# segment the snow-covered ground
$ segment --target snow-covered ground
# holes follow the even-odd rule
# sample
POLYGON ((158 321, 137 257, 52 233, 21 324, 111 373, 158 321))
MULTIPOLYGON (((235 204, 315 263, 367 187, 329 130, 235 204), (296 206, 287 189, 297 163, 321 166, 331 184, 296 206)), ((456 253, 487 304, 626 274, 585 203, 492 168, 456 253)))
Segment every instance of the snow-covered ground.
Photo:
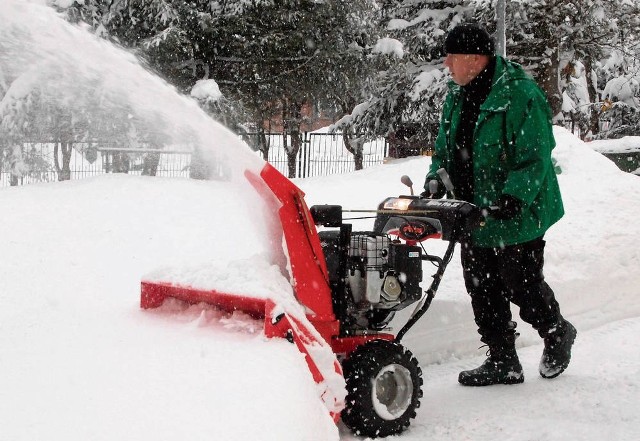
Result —
MULTIPOLYGON (((138 306, 141 278, 162 268, 186 268, 244 259, 260 263, 269 252, 255 208, 238 198, 236 184, 114 175, 77 181, 0 189, 0 231, 0 276, 0 441, 37 440, 358 440, 341 425, 335 426, 324 409, 301 354, 285 340, 264 338, 260 323, 237 314, 231 317, 201 305, 188 307, 172 300, 158 310, 142 311, 138 306)), ((519 348, 527 380, 522 385, 467 388, 457 385, 457 372, 483 361, 456 255, 430 310, 404 340, 422 364, 425 385, 423 403, 410 429, 396 439, 428 440, 634 440, 638 438, 640 391, 640 354, 637 336, 640 331, 639 270, 640 179, 625 173, 566 131, 558 129, 555 155, 563 169, 560 178, 567 214, 548 234, 546 276, 556 292, 563 311, 579 330, 571 367, 555 380, 542 380, 536 371, 543 344, 527 324, 520 324, 519 348)), ((400 160, 351 174, 295 181, 310 203, 337 203, 349 208, 373 208, 386 196, 407 193, 399 178, 406 173, 419 185, 428 166, 429 158, 400 160)), ((435 240, 427 245, 437 252, 446 243, 435 240)), ((369 221, 358 221, 357 228, 367 228, 369 221)))

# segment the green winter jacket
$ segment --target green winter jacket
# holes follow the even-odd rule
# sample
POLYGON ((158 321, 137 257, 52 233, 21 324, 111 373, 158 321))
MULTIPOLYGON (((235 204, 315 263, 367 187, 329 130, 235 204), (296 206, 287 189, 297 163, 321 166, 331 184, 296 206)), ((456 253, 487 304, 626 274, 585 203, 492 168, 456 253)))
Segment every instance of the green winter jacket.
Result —
MULTIPOLYGON (((560 191, 551 158, 551 152, 555 145, 552 129, 550 108, 543 93, 531 77, 517 64, 498 56, 491 90, 486 100, 482 105, 474 133, 473 154, 474 204, 481 207, 495 204, 501 194, 510 194, 524 203, 521 214, 510 220, 488 219, 484 226, 474 231, 472 238, 473 245, 480 247, 498 247, 526 242, 542 236, 546 230, 563 216, 564 212, 560 191)), ((462 88, 451 81, 449 92, 445 101, 432 163, 425 183, 432 179, 438 179, 436 172, 440 167, 452 172, 455 137, 462 107, 462 88)))

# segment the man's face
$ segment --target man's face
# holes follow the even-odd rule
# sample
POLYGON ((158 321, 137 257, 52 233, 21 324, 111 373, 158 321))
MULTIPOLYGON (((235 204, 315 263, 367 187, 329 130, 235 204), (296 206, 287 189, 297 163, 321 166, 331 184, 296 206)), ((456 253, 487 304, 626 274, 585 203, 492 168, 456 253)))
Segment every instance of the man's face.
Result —
POLYGON ((465 86, 470 82, 482 71, 478 69, 478 60, 479 56, 474 54, 447 54, 443 65, 448 68, 452 78, 455 83, 461 86, 465 86))

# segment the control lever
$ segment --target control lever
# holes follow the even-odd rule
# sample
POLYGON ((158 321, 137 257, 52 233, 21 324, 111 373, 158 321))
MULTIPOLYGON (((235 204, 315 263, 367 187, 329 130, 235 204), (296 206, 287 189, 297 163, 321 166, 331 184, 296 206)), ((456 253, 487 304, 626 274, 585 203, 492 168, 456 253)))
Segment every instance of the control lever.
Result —
POLYGON ((429 188, 429 191, 431 195, 438 193, 438 189, 439 185, 437 181, 435 180, 430 180, 428 184, 429 188))
POLYGON ((403 184, 410 188, 410 195, 414 196, 413 183, 409 176, 405 175, 403 175, 400 179, 403 184))
POLYGON ((446 189, 450 192, 453 197, 453 199, 457 199, 454 192, 454 187, 452 182, 447 172, 444 168, 439 168, 436 172, 446 189))

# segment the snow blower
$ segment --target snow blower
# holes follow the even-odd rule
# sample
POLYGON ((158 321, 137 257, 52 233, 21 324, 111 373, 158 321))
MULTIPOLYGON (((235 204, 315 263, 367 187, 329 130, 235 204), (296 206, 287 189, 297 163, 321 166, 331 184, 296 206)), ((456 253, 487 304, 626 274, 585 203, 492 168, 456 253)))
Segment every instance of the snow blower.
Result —
MULTIPOLYGON (((241 311, 264 320, 265 334, 270 337, 283 337, 294 343, 304 355, 314 379, 321 387, 320 395, 335 421, 339 419, 357 435, 372 437, 381 437, 399 433, 406 429, 416 414, 422 395, 422 373, 417 360, 401 343, 402 338, 429 308, 453 253, 456 242, 481 223, 480 211, 474 205, 458 200, 431 200, 412 195, 386 198, 376 210, 344 210, 339 205, 316 205, 308 208, 304 200, 304 193, 269 164, 265 164, 259 176, 247 171, 245 175, 262 196, 279 215, 295 298, 304 307, 302 316, 291 308, 277 304, 271 299, 202 289, 154 280, 143 280, 141 285, 141 308, 159 307, 168 296, 192 303, 206 302, 226 311, 241 311), (343 221, 343 212, 370 212, 375 219, 372 231, 352 232, 352 225, 343 221), (389 325, 395 313, 415 303, 414 313, 395 335, 389 325), (431 238, 438 238, 450 242, 442 256, 428 254, 422 242, 431 238), (430 285, 424 293, 421 287, 424 260, 433 263, 436 270, 430 285), (328 347, 334 355, 329 362, 319 349, 328 347), (342 375, 345 382, 336 382, 334 377, 342 375), (319 233, 316 226, 323 226, 319 233)), ((403 175, 402 182, 411 186, 410 179, 403 175)))

